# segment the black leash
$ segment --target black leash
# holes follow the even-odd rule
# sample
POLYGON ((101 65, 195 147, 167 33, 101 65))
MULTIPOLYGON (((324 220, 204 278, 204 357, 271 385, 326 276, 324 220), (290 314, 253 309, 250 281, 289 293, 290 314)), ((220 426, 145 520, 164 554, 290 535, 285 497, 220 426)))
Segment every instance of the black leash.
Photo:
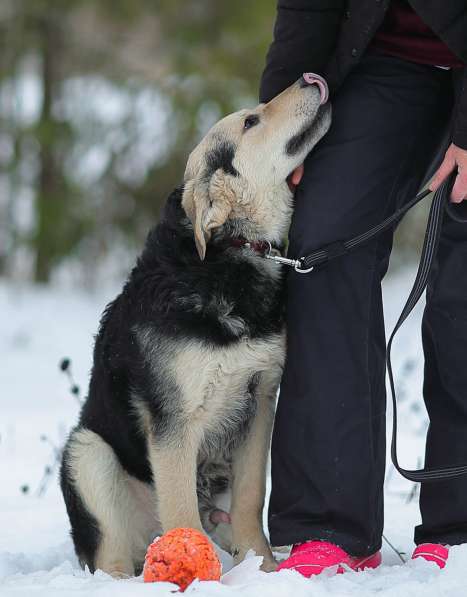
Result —
POLYGON ((467 474, 467 465, 432 469, 408 470, 400 466, 397 454, 397 401, 391 359, 391 349, 395 335, 415 306, 426 288, 432 264, 437 252, 445 207, 447 203, 452 185, 452 179, 445 182, 436 192, 430 209, 422 252, 416 277, 409 296, 388 342, 386 354, 387 369, 390 383, 393 407, 393 423, 391 447, 391 456, 394 466, 403 477, 415 482, 424 482, 446 480, 467 474))
MULTIPOLYGON (((400 466, 397 454, 397 401, 391 359, 391 350, 394 337, 417 303, 426 288, 433 261, 437 252, 445 207, 449 205, 448 199, 454 178, 454 174, 436 191, 431 205, 420 262, 415 280, 405 305, 388 342, 386 354, 386 361, 391 390, 393 409, 393 421, 391 451, 391 456, 394 466, 401 475, 407 479, 416 482, 429 482, 450 479, 467 474, 467 465, 433 469, 408 470, 400 466)), ((428 195, 431 191, 425 190, 375 227, 349 240, 334 242, 299 259, 274 258, 276 261, 292 266, 298 273, 308 273, 318 266, 338 257, 345 255, 378 236, 399 222, 403 215, 428 195)), ((458 221, 467 221, 455 216, 455 212, 451 206, 447 212, 458 221)), ((269 258, 274 259, 273 254, 269 258)))
POLYGON ((270 245, 269 252, 264 255, 267 259, 275 261, 275 262, 293 267, 297 273, 304 274, 311 272, 315 267, 323 264, 335 258, 340 257, 352 251, 371 240, 386 230, 395 226, 410 209, 431 193, 428 189, 421 192, 413 199, 397 210, 390 216, 369 230, 357 236, 345 241, 336 241, 326 245, 301 258, 295 259, 278 256, 273 252, 270 245))
POLYGON ((430 194, 430 190, 426 189, 420 193, 413 199, 397 210, 390 216, 369 230, 357 236, 345 241, 337 241, 329 244, 299 259, 300 267, 295 270, 308 270, 336 258, 344 255, 366 243, 379 235, 388 229, 396 225, 409 210, 430 194))

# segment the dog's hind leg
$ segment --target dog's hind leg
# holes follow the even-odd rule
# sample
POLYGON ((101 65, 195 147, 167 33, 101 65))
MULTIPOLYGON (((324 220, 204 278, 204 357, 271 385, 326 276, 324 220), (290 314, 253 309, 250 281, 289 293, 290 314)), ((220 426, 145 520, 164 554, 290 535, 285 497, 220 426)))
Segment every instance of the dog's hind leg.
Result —
POLYGON ((266 468, 274 415, 278 378, 271 372, 262 372, 255 394, 257 402, 257 410, 249 431, 248 435, 235 451, 233 455, 233 471, 231 517, 233 554, 236 562, 242 561, 248 550, 253 549, 257 554, 263 556, 262 569, 266 571, 274 570, 277 565, 274 559, 269 545, 263 531, 262 517, 265 495, 266 468))
MULTIPOLYGON (((97 544, 92 562, 86 562, 92 570, 100 569, 116 577, 126 577, 134 575, 134 563, 135 559, 134 546, 142 542, 138 535, 140 531, 137 522, 138 503, 126 472, 122 468, 112 448, 100 436, 89 430, 79 429, 72 433, 66 448, 63 466, 67 468, 67 475, 75 490, 90 515, 97 523, 99 531, 97 544)), ((73 538, 79 530, 73 528, 73 538)), ((79 546, 75 545, 78 553, 79 546)))
POLYGON ((67 511, 71 525, 71 533, 76 553, 80 563, 83 568, 87 567, 94 573, 94 563, 97 550, 100 540, 100 531, 98 522, 91 514, 86 507, 79 493, 76 488, 72 478, 72 466, 70 462, 68 445, 63 452, 62 463, 60 473, 60 483, 67 511))

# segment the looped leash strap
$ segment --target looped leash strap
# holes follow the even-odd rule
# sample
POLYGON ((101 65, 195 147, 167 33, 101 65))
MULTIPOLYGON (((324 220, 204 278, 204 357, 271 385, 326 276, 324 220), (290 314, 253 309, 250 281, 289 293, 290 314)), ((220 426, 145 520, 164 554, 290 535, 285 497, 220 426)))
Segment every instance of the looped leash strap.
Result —
MULTIPOLYGON (((414 308, 426 287, 431 269, 438 247, 444 212, 454 178, 453 174, 436 192, 430 209, 422 252, 416 278, 406 303, 388 342, 386 354, 386 362, 391 391, 393 408, 393 421, 391 451, 391 456, 394 466, 403 477, 414 482, 427 482, 440 481, 466 475, 467 471, 467 465, 457 466, 435 469, 408 470, 400 466, 397 454, 397 402, 394 379, 391 361, 391 348, 396 333, 414 308)), ((382 222, 368 231, 346 241, 340 241, 332 243, 304 257, 292 261, 296 271, 310 271, 316 266, 346 254, 369 241, 397 223, 405 213, 429 194, 430 190, 425 190, 382 222)))
POLYGON ((464 465, 434 469, 407 470, 400 466, 397 454, 397 401, 391 361, 391 350, 394 337, 417 303, 425 289, 427 284, 432 264, 437 252, 445 207, 452 187, 452 176, 436 192, 432 203, 428 219, 427 227, 420 262, 414 283, 406 303, 391 335, 388 342, 386 354, 386 360, 392 398, 393 410, 393 423, 391 449, 391 456, 394 466, 403 477, 415 482, 425 482, 440 481, 457 477, 467 474, 467 464, 464 465))

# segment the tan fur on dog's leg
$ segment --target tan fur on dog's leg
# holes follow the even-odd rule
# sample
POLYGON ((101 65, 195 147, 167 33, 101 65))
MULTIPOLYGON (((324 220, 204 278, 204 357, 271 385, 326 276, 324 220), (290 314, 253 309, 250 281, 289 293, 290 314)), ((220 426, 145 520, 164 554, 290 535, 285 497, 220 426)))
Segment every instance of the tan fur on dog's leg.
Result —
POLYGON ((264 556, 262 570, 273 571, 277 566, 262 527, 262 517, 265 495, 265 486, 267 459, 274 415, 275 399, 277 384, 276 380, 267 379, 268 373, 264 372, 257 390, 257 411, 249 433, 243 444, 239 448, 234 455, 231 517, 232 525, 232 544, 233 552, 236 563, 242 561, 249 549, 253 549, 257 554, 264 556))
POLYGON ((158 442, 154 435, 149 442, 149 456, 154 478, 154 484, 156 489, 158 517, 160 521, 164 532, 177 527, 190 527, 203 531, 198 508, 197 485, 197 458, 199 447, 199 438, 194 428, 187 425, 183 431, 179 431, 177 439, 158 442))
POLYGON ((122 468, 113 450, 100 436, 89 430, 79 430, 73 433, 68 449, 70 473, 75 487, 89 512, 95 517, 99 524, 100 538, 93 566, 119 579, 134 575, 133 544, 136 540, 135 533, 139 525, 137 521, 138 513, 135 508, 135 501, 128 483, 128 476, 122 468))

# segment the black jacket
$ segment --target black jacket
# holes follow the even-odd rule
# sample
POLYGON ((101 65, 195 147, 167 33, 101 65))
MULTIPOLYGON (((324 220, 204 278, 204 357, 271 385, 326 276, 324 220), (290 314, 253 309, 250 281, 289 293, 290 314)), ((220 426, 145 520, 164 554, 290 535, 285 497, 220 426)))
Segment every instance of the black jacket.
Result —
MULTIPOLYGON (((278 0, 277 16, 274 31, 274 39, 269 50, 260 88, 260 101, 267 101, 284 89, 304 72, 310 71, 322 74, 328 81, 331 93, 335 91, 362 56, 371 39, 382 22, 390 0, 278 0)), ((463 0, 409 0, 412 7, 423 20, 463 62, 467 64, 467 2, 463 0)), ((457 103, 453 141, 459 147, 467 149, 467 65, 463 70, 457 103)))

